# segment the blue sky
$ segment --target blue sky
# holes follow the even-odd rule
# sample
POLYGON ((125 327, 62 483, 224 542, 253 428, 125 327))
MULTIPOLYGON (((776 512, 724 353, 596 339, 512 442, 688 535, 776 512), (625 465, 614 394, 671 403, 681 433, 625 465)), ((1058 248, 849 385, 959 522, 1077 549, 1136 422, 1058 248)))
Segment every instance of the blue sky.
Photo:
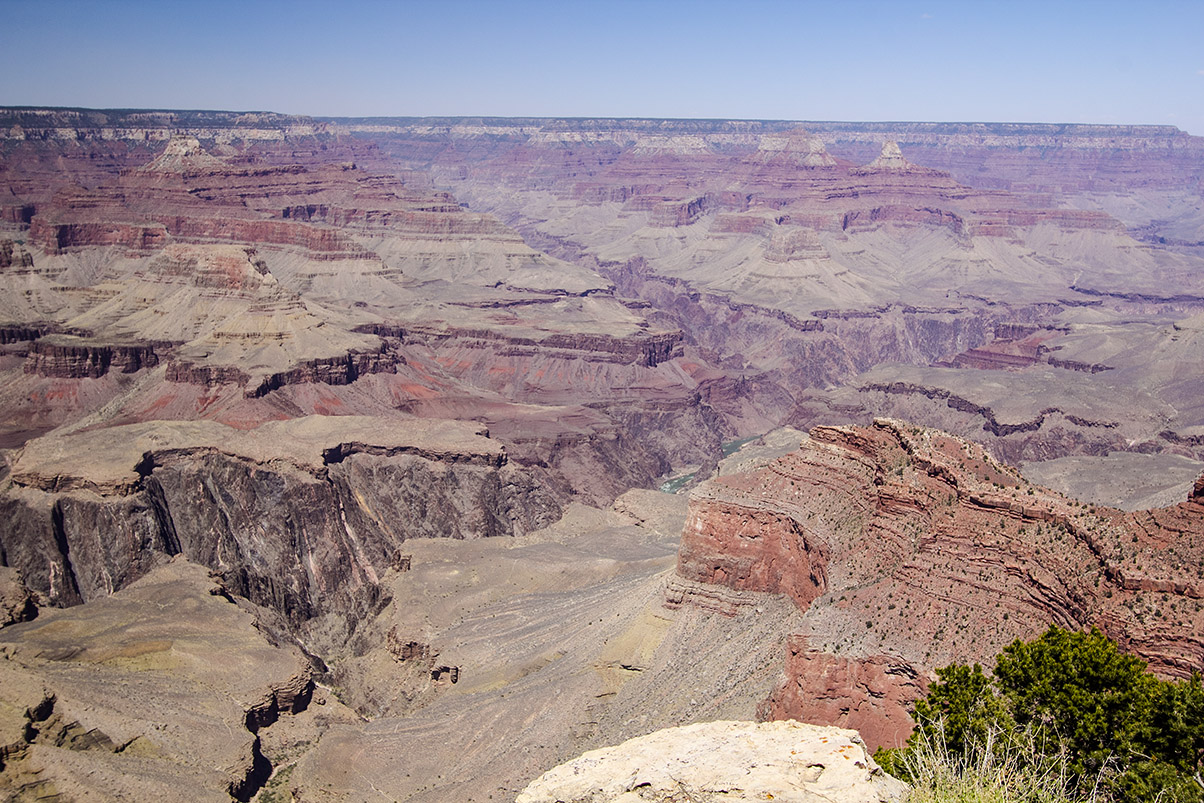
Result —
POLYGON ((0 0, 0 105, 250 109, 317 115, 643 116, 835 120, 1015 121, 1172 124, 1204 136, 1204 0, 1068 2, 906 0, 691 2, 493 0, 295 2, 0 0))

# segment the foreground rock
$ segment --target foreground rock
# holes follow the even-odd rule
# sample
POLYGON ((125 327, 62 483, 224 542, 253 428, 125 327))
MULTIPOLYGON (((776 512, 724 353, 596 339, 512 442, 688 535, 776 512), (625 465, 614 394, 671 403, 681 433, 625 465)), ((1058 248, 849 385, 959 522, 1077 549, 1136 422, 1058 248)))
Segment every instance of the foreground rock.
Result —
POLYGON ((777 800, 801 803, 819 802, 868 803, 902 800, 908 787, 880 770, 855 731, 785 721, 768 723, 724 722, 701 723, 654 732, 613 747, 591 751, 544 774, 519 795, 515 803, 619 803, 693 801, 697 803, 777 800))

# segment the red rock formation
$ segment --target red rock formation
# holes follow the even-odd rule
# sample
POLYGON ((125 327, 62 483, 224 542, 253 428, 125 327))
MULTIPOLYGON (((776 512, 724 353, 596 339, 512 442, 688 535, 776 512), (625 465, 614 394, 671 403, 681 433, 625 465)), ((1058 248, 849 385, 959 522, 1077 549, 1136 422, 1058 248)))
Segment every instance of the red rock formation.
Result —
POLYGON ((753 590, 787 594, 803 609, 827 590, 828 547, 825 543, 808 534, 799 522, 787 515, 743 507, 735 504, 700 500, 692 506, 684 529, 692 535, 685 540, 679 553, 678 574, 688 580, 727 586, 739 590, 753 590))
POLYGON ((1058 358, 1051 355, 1063 347, 1046 345, 1068 330, 1017 324, 1002 324, 995 327, 995 339, 979 347, 968 349, 948 359, 937 361, 935 365, 942 366, 987 370, 1018 370, 1042 363, 1061 369, 1090 373, 1112 370, 1112 366, 1058 358))
POLYGON ((988 347, 970 349, 955 356, 949 365, 959 368, 971 368, 984 370, 1017 369, 1028 367, 1037 363, 1036 349, 1029 350, 1022 347, 1015 350, 1020 353, 1009 353, 1013 351, 996 346, 994 348, 988 347))
POLYGON ((168 242, 168 232, 162 223, 137 224, 112 222, 82 222, 60 223, 52 222, 44 217, 38 216, 33 219, 30 230, 30 241, 47 253, 58 254, 72 248, 117 245, 140 251, 148 251, 160 248, 168 242))
POLYGON ((911 732, 910 709, 915 700, 922 696, 926 684, 910 664, 887 655, 878 655, 855 659, 809 649, 805 637, 793 636, 787 646, 785 672, 788 679, 758 710, 763 719, 795 719, 799 721, 839 725, 858 730, 869 745, 889 746, 904 743, 911 732))
POLYGON ((1197 573, 1204 551, 1204 479, 1181 506, 1135 514, 1086 506, 1031 484, 976 446, 941 433, 880 419, 870 428, 816 428, 801 449, 754 472, 712 479, 695 491, 679 557, 678 574, 687 580, 790 595, 806 614, 808 629, 790 650, 786 685, 766 704, 768 713, 859 727, 871 742, 892 744, 907 734, 906 705, 922 691, 923 680, 933 668, 954 661, 989 661, 1013 638, 1032 638, 1051 623, 1074 628, 1096 625, 1147 660, 1157 672, 1181 676, 1204 667, 1204 582, 1197 573))

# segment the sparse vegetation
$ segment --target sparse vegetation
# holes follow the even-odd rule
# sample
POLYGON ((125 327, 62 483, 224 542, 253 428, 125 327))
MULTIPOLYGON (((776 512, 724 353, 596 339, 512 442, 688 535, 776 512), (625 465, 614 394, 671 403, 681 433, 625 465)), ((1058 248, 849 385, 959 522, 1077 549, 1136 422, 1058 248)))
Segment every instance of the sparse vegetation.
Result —
POLYGON ((965 753, 951 753, 940 738, 933 739, 925 732, 919 732, 906 751, 883 756, 881 750, 877 757, 888 771, 897 776, 907 778, 913 786, 907 803, 1075 803, 1066 793, 1064 767, 1055 760, 1050 762, 1035 760, 1040 753, 1030 742, 1009 743, 1005 748, 996 741, 989 742, 981 749, 965 753))
POLYGON ((257 798, 260 803, 290 803, 294 798, 288 785, 295 765, 291 764, 279 770, 269 779, 257 798))

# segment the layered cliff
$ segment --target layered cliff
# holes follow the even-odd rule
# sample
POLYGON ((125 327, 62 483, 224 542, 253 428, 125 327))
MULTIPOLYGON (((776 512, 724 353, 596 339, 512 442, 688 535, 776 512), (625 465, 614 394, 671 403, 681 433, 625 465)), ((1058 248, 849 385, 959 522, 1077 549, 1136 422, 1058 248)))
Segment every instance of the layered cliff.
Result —
MULTIPOLYGON (((274 142, 188 129, 162 143, 158 134, 131 141, 125 127, 97 137, 16 137, 2 177, 26 210, 7 246, 0 284, 9 290, 0 306, 0 331, 9 348, 0 367, 14 379, 4 397, 3 443, 17 445, 39 433, 90 415, 89 426, 163 419, 213 420, 246 429, 277 418, 317 414, 388 414, 400 407, 419 415, 488 420, 559 500, 574 496, 607 503, 629 486, 649 484, 672 467, 713 458, 727 425, 706 409, 695 382, 681 370, 683 338, 672 326, 651 325, 641 305, 626 305, 598 273, 542 255, 492 215, 469 211, 450 194, 356 166, 345 147, 299 148, 309 136, 283 118, 147 113, 147 131, 165 132, 185 120, 249 131, 256 125, 280 125, 283 139, 274 142), (662 422, 673 422, 669 436, 651 435, 662 422)), ((25 109, 21 125, 85 126, 130 115, 66 111, 41 115, 25 109)))
POLYGON ((883 419, 866 428, 815 428, 799 450, 752 472, 714 478, 694 492, 679 556, 678 575, 690 583, 787 594, 805 614, 806 627, 792 642, 786 659, 788 681, 764 706, 767 716, 813 718, 859 728, 872 743, 896 743, 908 730, 906 711, 934 667, 955 661, 987 661, 1014 638, 1030 638, 1052 623, 1071 628, 1097 626, 1165 674, 1183 676, 1204 666, 1202 589, 1195 567, 1199 565, 1199 487, 1179 506, 1135 514, 1084 504, 1031 484, 976 445, 939 432, 883 419))
POLYGON ((321 615, 335 616, 346 633, 380 603, 379 579, 400 564, 405 540, 416 537, 476 538, 524 533, 557 519, 560 505, 528 473, 508 464, 504 447, 484 436, 482 427, 453 422, 355 417, 311 417, 270 423, 243 433, 212 422, 164 422, 108 428, 69 436, 48 436, 28 443, 12 466, 3 500, 6 525, 0 533, 0 553, 49 604, 64 605, 105 596, 137 579, 165 556, 182 555, 217 572, 231 591, 275 610, 296 628, 321 615))
MULTIPOLYGON (((159 360, 152 344, 114 345, 90 343, 79 339, 41 337, 34 341, 29 350, 23 369, 25 373, 48 377, 71 378, 97 378, 104 375, 110 370, 119 370, 125 373, 131 373, 157 365, 159 360)), ((31 331, 23 334, 36 335, 31 331)))

